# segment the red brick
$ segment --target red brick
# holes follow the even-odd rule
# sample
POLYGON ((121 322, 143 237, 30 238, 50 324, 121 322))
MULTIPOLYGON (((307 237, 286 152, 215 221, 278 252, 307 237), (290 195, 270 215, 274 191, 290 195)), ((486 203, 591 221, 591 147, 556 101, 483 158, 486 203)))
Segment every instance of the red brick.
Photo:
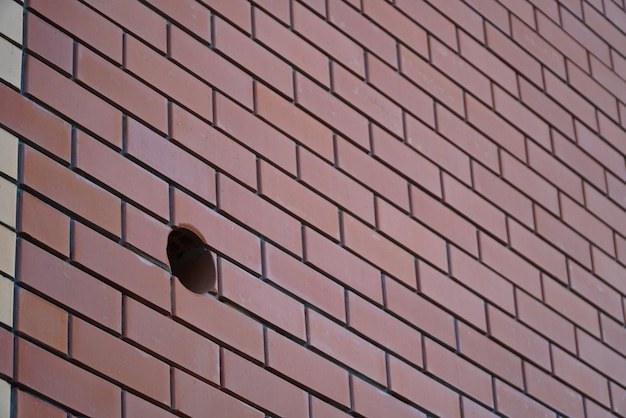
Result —
POLYGON ((162 51, 166 51, 166 20, 142 4, 137 1, 128 2, 123 0, 108 1, 96 0, 87 0, 87 3, 115 22, 127 32, 133 33, 162 51))
POLYGON ((622 208, 609 200, 595 189, 586 184, 584 186, 587 208, 598 217, 614 229, 619 232, 624 236, 626 236, 626 214, 622 208))
POLYGON ((387 351, 394 352, 398 355, 421 367, 423 363, 422 357, 421 336, 419 332, 400 321, 369 302, 353 293, 348 292, 349 322, 349 326, 353 329, 369 338, 373 341, 383 342, 387 351))
POLYGON ((59 418, 66 418, 68 413, 48 403, 42 399, 20 390, 14 391, 14 413, 16 418, 40 417, 59 418))
POLYGON ((121 148, 122 126, 122 113, 106 102, 61 75, 31 56, 27 56, 25 63, 25 92, 36 97, 54 108, 58 112, 63 114, 106 140, 117 147, 121 148))
POLYGON ((606 16, 613 24, 619 28, 623 28, 626 23, 626 19, 623 15, 623 5, 618 5, 614 3, 607 2, 605 6, 605 10, 606 16))
POLYGON ((564 30, 577 40, 581 44, 592 54, 596 56, 604 62, 610 65, 610 49, 608 44, 607 44, 588 27, 566 9, 561 9, 561 24, 564 30))
POLYGON ((300 143, 320 155, 328 161, 333 161, 333 133, 330 129, 297 107, 269 89, 257 83, 256 90, 256 106, 257 114, 276 126, 287 134, 294 138, 296 142, 300 143))
POLYGON ((293 97, 292 70, 289 65, 253 41, 248 37, 223 20, 216 17, 214 29, 215 31, 214 44, 215 48, 223 52, 236 62, 287 96, 293 97))
MULTIPOLYGON (((343 287, 335 283, 309 267, 269 244, 265 244, 264 251, 264 274, 268 280, 300 298, 320 308, 328 314, 332 316, 345 323, 345 300, 343 287)), ((317 235, 308 229, 305 236, 314 236, 317 235)))
POLYGON ((350 416, 346 413, 327 403, 312 396, 310 400, 311 418, 346 418, 350 416))
POLYGON ((482 366, 497 376, 519 388, 523 388, 522 362, 519 356, 515 354, 476 331, 463 323, 459 323, 459 341, 460 352, 465 356, 482 366))
POLYGON ((477 235, 475 226, 470 223, 441 203, 426 193, 414 187, 411 187, 411 202, 412 216, 430 227, 467 251, 476 256, 478 255, 478 248, 477 235))
POLYGON ((299 173, 301 181, 326 196, 326 198, 334 202, 339 206, 353 213, 370 224, 374 224, 374 197, 372 193, 346 175, 337 170, 320 159, 310 152, 303 149, 299 149, 299 173))
POLYGON ((626 283, 621 278, 626 277, 626 268, 618 263, 612 258, 609 257, 594 247, 592 247, 593 271, 606 282, 616 288, 622 293, 626 293, 626 283))
POLYGON ((272 200, 276 203, 303 220, 310 223, 335 239, 339 239, 338 210, 335 206, 314 192, 298 183, 271 165, 261 161, 259 167, 259 175, 261 179, 261 184, 259 190, 260 194, 272 200))
POLYGON ((31 148, 27 147, 23 151, 23 175, 22 180, 24 184, 52 199, 58 204, 116 234, 120 235, 121 207, 119 199, 87 180, 31 148), (59 187, 62 183, 63 187, 59 187))
POLYGON ((13 377, 14 351, 14 337, 12 333, 4 328, 0 328, 0 374, 7 376, 10 378, 13 377))
POLYGON ((512 27, 512 37, 535 58, 548 68, 555 72, 561 78, 566 79, 565 68, 565 61, 562 53, 551 45, 545 40, 541 38, 534 28, 531 28, 515 17, 511 18, 512 27))
MULTIPOLYGON (((384 237, 374 230, 368 227, 351 216, 344 213, 342 217, 344 236, 344 245, 359 254, 371 263, 385 271, 412 287, 415 287, 415 270, 412 255, 384 237)), ((384 230, 395 227, 391 224, 390 227, 384 226, 380 229, 384 230)), ((414 247, 414 251, 419 252, 414 247)))
POLYGON ((214 414, 225 417, 258 418, 265 417, 264 413, 253 408, 233 397, 177 369, 174 369, 173 378, 174 383, 173 400, 173 409, 189 416, 201 416, 205 414, 209 411, 214 414))
MULTIPOLYGON (((563 221, 572 227, 578 232, 586 237, 605 251, 612 255, 615 255, 612 231, 604 224, 581 206, 576 203, 567 197, 562 195, 561 198, 561 208, 563 221)), ((582 263, 581 259, 577 261, 582 263)))
POLYGON ((202 2, 219 15, 224 17, 234 23, 249 34, 250 32, 250 25, 251 19, 250 4, 244 0, 202 0, 202 2))
POLYGON ((461 358, 437 343, 429 339, 425 339, 425 346, 426 369, 459 390, 469 394, 487 405, 493 406, 492 379, 488 374, 472 364, 461 358))
POLYGON ((264 354, 262 324, 243 313, 207 294, 198 295, 187 290, 177 280, 174 285, 174 316, 190 326, 215 339, 258 360, 263 360, 264 354))
POLYGON ((449 388, 428 376, 421 371, 393 357, 389 357, 390 390, 410 400, 430 412, 442 417, 461 418, 461 413, 459 395, 449 388))
MULTIPOLYGON (((479 101, 468 95, 465 100, 467 115, 467 120, 477 128, 483 131, 493 141, 510 152, 523 162, 526 158, 526 151, 524 135, 499 116, 491 109, 479 102, 479 101)), ((472 136, 477 137, 479 141, 485 142, 474 130, 466 132, 472 132, 472 136)), ((498 166, 496 163, 495 166, 491 167, 494 171, 498 171, 498 166)), ((487 163, 484 165, 492 165, 487 163)))
POLYGON ((544 300, 546 304, 559 312, 565 317, 598 337, 600 336, 600 329, 597 309, 593 307, 579 297, 550 278, 544 277, 543 283, 544 285, 544 300))
MULTIPOLYGON (((152 50, 132 36, 125 36, 125 68, 149 84, 161 90, 165 94, 193 111, 204 118, 211 119, 213 110, 211 101, 212 89, 208 86, 159 54, 152 50)), ((173 57, 178 57, 179 48, 173 48, 176 53, 173 57)))
POLYGON ((617 319, 623 322, 623 316, 621 300, 619 293, 588 272, 577 264, 570 260, 568 267, 571 287, 578 293, 596 305, 600 309, 617 319))
POLYGON ((581 418, 585 416, 582 396, 542 371, 529 364, 525 366, 527 389, 528 393, 563 413, 567 416, 575 418, 581 418))
POLYGON ((538 418, 555 418, 557 414, 531 398, 527 395, 518 391, 512 387, 496 379, 495 382, 495 391, 497 399, 498 411, 512 418, 525 418, 530 416, 538 418))
POLYGON ((419 291, 426 296, 453 313, 455 317, 462 318, 482 330, 486 330, 486 321, 485 302, 473 293, 431 267, 420 261, 419 266, 419 291))
POLYGON ((526 52, 505 35, 495 28, 489 22, 485 26, 486 43, 490 50, 497 55, 504 61, 508 62, 515 70, 523 75, 537 85, 542 85, 541 64, 531 55, 526 52))
POLYGON ((124 323, 124 338, 132 341, 144 347, 148 350, 202 377, 215 383, 219 383, 219 349, 218 345, 167 317, 132 299, 126 298, 125 302, 124 323))
POLYGON ((308 398, 306 392, 288 382, 229 351, 223 351, 223 378, 222 383, 223 387, 243 397, 249 401, 262 407, 279 416, 300 417, 308 417, 308 398))
POLYGON ((220 295, 228 300, 259 317, 266 323, 270 323, 284 331, 302 340, 306 339, 305 330, 304 305, 261 280, 249 274, 227 261, 222 259, 220 265, 220 295))
POLYGON ((67 353, 68 349, 67 345, 68 341, 68 315, 66 311, 39 297, 23 289, 18 289, 17 296, 17 321, 16 328, 17 330, 62 353, 67 353))
POLYGON ((50 25, 32 13, 26 14, 26 30, 24 42, 27 48, 59 68, 67 74, 71 74, 73 70, 73 42, 71 38, 56 28, 50 25))
POLYGON ((485 164, 494 171, 499 171, 498 154, 498 149, 494 143, 490 141, 477 131, 440 105, 437 105, 437 125, 440 133, 468 154, 485 164))
POLYGON ((491 82, 488 78, 469 64, 456 52, 451 50, 431 36, 430 40, 431 54, 431 62, 444 73, 449 77, 459 83, 468 91, 490 106, 492 106, 491 82))
POLYGON ((518 318, 552 341, 562 346, 571 352, 575 352, 576 348, 574 330, 574 325, 564 318, 550 309, 549 307, 520 291, 516 291, 517 301, 518 318))
POLYGON ((558 192, 556 188, 526 166, 506 153, 501 153, 501 160, 503 177, 527 194, 536 202, 540 204, 555 214, 559 214, 559 209, 558 192))
POLYGON ((346 141, 341 138, 337 138, 336 145, 336 165, 346 173, 359 180, 376 193, 389 199, 406 210, 409 210, 409 204, 408 185, 406 180, 380 163, 376 161, 355 146, 346 141))
POLYGON ((128 417, 149 416, 153 418, 174 418, 175 415, 151 403, 128 392, 123 393, 124 399, 124 414, 128 417))
POLYGON ((386 308, 396 314, 403 318, 419 329, 452 347, 456 347, 456 340, 454 322, 454 318, 440 308, 421 296, 392 280, 385 280, 386 299, 386 308))
POLYGON ((585 394, 598 401, 604 405, 610 407, 609 392, 609 387, 607 379, 574 357, 554 345, 552 348, 552 354, 554 369, 554 374, 585 394))
POLYGON ((549 72, 544 70, 544 77, 547 93, 563 106, 571 113, 597 131, 597 125, 596 112, 594 106, 588 101, 573 90, 560 79, 556 77, 549 72))
POLYGON ((389 134, 376 126, 372 126, 372 152, 374 156, 382 160, 399 171, 420 186, 426 189, 437 196, 441 196, 441 187, 439 167, 432 163, 410 148, 406 146, 389 134))
POLYGON ((585 71, 588 71, 589 67, 587 52, 583 46, 574 38, 573 38, 558 25, 541 13, 537 13, 537 28, 540 35, 547 40, 569 59, 574 62, 585 71))
POLYGON ((603 407, 602 407, 588 398, 585 398, 585 409, 588 416, 592 416, 600 418, 613 418, 614 414, 603 407))
MULTIPOLYGON (((514 96, 519 97, 516 72, 508 64, 495 55, 491 54, 487 48, 482 44, 476 41, 468 35, 461 31, 459 33, 460 53, 465 59, 514 96)), ((492 0, 487 1, 493 2, 483 8, 480 12, 495 11, 499 4, 492 0)), ((468 0, 475 2, 479 1, 483 2, 487 0, 468 0)), ((504 24, 508 25, 508 15, 504 24)), ((498 22, 491 22, 495 24, 498 22)))
POLYGON ((70 124, 66 122, 22 96, 4 84, 0 84, 0 95, 4 98, 0 102, 0 123, 18 134, 23 136, 29 141, 43 147, 65 161, 70 161, 70 124))
POLYGON ((117 416, 121 410, 121 390, 109 382, 42 349, 20 338, 17 344, 17 380, 22 384, 62 404, 66 405, 79 413, 94 417, 106 417, 117 416))
POLYGON ((76 61, 74 65, 74 75, 76 80, 99 92, 118 106, 123 108, 162 132, 167 132, 167 100, 159 94, 120 69, 115 67, 82 45, 78 45, 76 49, 76 61))
POLYGON ((109 377, 142 392, 146 395, 166 405, 170 403, 170 370, 169 366, 140 350, 96 328, 77 318, 73 318, 71 330, 71 354, 72 358, 102 373, 106 373, 109 377))
POLYGON ((70 226, 70 218, 25 191, 22 190, 20 204, 20 213, 19 217, 20 221, 19 232, 25 233, 40 242, 65 256, 69 256, 70 242, 69 238, 70 226))
POLYGON ((530 360, 544 368, 549 370, 551 366, 550 346, 548 341, 539 335, 532 329, 515 320, 496 308, 489 306, 488 313, 490 336, 500 342, 512 351, 530 360))
POLYGON ((612 382, 610 382, 610 388, 614 404, 613 409, 614 411, 623 415, 626 413, 626 390, 616 385, 612 382))
MULTIPOLYGON (((402 64, 403 74, 412 79, 413 83, 403 77, 394 70, 372 55, 367 55, 368 82, 377 88, 402 107, 432 126, 434 125, 433 99, 417 87, 414 83, 428 91, 428 87, 429 81, 422 78, 426 76, 421 73, 415 74, 415 68, 409 68, 409 73, 406 72, 407 68, 404 64, 411 58, 405 58, 414 56, 416 60, 422 60, 401 45, 400 50, 402 64)), ((431 90, 436 90, 438 86, 433 86, 431 90)), ((436 93, 442 93, 438 89, 436 93)))
POLYGON ((256 157, 253 153, 210 126, 205 122, 172 103, 170 114, 171 122, 170 134, 173 140, 195 153, 213 165, 238 178, 250 187, 256 187, 256 157))
MULTIPOLYGON (((163 218, 168 218, 169 208, 169 193, 168 184, 130 161, 82 131, 75 131, 74 165, 80 170, 94 177, 125 196, 130 200, 135 201, 163 218)), ((135 122, 128 120, 129 138, 133 140, 129 145, 133 150, 137 148, 134 143, 136 131, 135 122)), ((150 164, 152 160, 148 157, 146 163, 150 164)))
POLYGON ((611 147, 596 134, 583 125, 577 122, 576 125, 577 142, 580 147, 597 160, 602 163, 603 166, 610 170, 623 180, 626 180, 626 164, 624 160, 624 156, 618 153, 615 149, 611 147))
POLYGON ((255 38, 295 67, 305 72, 325 86, 330 86, 330 77, 328 59, 325 55, 315 48, 309 43, 300 37, 259 9, 255 7, 253 16, 255 25, 255 38))
POLYGON ((197 201, 177 190, 174 190, 173 201, 174 214, 173 225, 191 225, 199 230, 209 246, 233 258, 252 270, 261 273, 260 239, 248 231, 197 201))
POLYGON ((540 298, 542 294, 540 276, 539 270, 495 240, 481 232, 479 238, 482 262, 486 264, 516 285, 524 289, 535 297, 540 298))
POLYGON ((551 149, 550 135, 549 125, 528 109, 518 102, 512 97, 498 87, 494 85, 494 105, 496 112, 506 119, 544 148, 551 149))
POLYGON ((308 310, 309 345, 323 352, 349 367, 381 384, 386 384, 386 371, 384 351, 344 328, 338 325, 314 311, 308 310))
POLYGON ((483 44, 485 40, 484 35, 484 30, 483 17, 479 14, 463 3, 440 3, 437 4, 437 8, 457 25, 477 39, 483 44))
POLYGON ((207 41, 211 39, 211 27, 210 10, 203 4, 194 0, 184 0, 178 1, 175 5, 167 0, 147 0, 147 2, 157 8, 161 14, 165 14, 167 19, 178 23, 183 27, 202 39, 207 41))
MULTIPOLYGON (((544 91, 542 91, 526 80, 520 79, 519 83, 520 89, 520 95, 523 103, 539 115, 548 120, 550 124, 554 126, 570 138, 574 138, 574 127, 573 118, 568 109, 563 108, 549 97, 544 91)), ((549 72, 546 72, 545 79, 549 77, 549 72)))
POLYGON ((602 314, 600 316, 601 320, 602 334, 602 338, 605 343, 616 350, 621 353, 625 352, 626 348, 626 330, 623 325, 623 321, 621 318, 619 323, 610 318, 602 314))
POLYGON ((584 96, 590 99, 596 107, 602 110, 610 116, 614 120, 618 120, 618 111, 616 98, 596 81, 585 72, 569 61, 567 61, 568 80, 570 85, 584 96))
MULTIPOLYGON (((504 32, 510 35, 509 16, 506 7, 494 0, 467 0, 466 2, 488 21, 494 24, 504 32)), ((463 32, 459 32, 460 35, 463 32)))
POLYGON ((362 2, 363 13, 376 22, 405 44, 410 47, 424 57, 428 56, 427 32, 415 24, 408 18, 397 10, 391 5, 383 1, 375 0, 366 0, 362 2))
POLYGON ((456 26, 449 19, 449 18, 422 0, 423 1, 398 0, 395 5, 415 21, 420 23, 428 32, 436 36, 454 50, 458 50, 456 26))
POLYGON ((484 228, 502 241, 506 241, 507 235, 505 220, 505 214, 493 205, 453 178, 445 174, 443 176, 444 200, 458 211, 469 217, 480 226, 484 228))
POLYGON ((121 293, 100 281, 22 239, 19 246, 19 281, 43 293, 49 297, 117 332, 121 331, 121 293))
POLYGON ((364 54, 363 49, 353 41, 333 28, 306 8, 298 3, 292 3, 292 30, 306 38, 313 44, 325 51, 325 53, 362 77, 365 75, 364 54))
MULTIPOLYGON (((540 147, 531 142, 528 142, 528 159, 529 165, 541 175, 552 182, 560 189, 564 191, 579 202, 583 203, 582 182, 578 174, 565 166, 551 155, 540 147)), ((563 205, 561 209, 563 212, 563 205)))
POLYGON ((267 330, 266 338, 267 350, 267 367, 291 378, 328 398, 345 406, 350 406, 350 399, 348 379, 349 375, 347 371, 305 348, 271 330, 267 330))
POLYGON ((486 408, 475 402, 466 397, 462 397, 461 400, 462 409, 464 414, 464 418, 495 418, 498 416, 495 412, 491 412, 486 408))
POLYGON ((468 156, 421 122, 407 115, 405 118, 408 144, 422 154, 467 184, 471 183, 470 164, 470 160, 468 156))
MULTIPOLYGON (((610 173, 607 173, 607 181, 609 198, 623 207, 626 207, 626 183, 610 173)), ((608 252, 612 252, 612 250, 607 250, 608 252)))
MULTIPOLYGON (((169 53, 171 58, 186 67, 200 78, 231 97, 251 110, 253 104, 253 91, 252 78, 234 65, 176 27, 171 25, 169 33, 169 53)), ((211 116, 199 112, 200 116, 207 118, 211 116)), ((204 100, 210 100, 209 96, 204 100)), ((160 87, 161 83, 156 85, 160 87)))
POLYGON ((122 63, 122 30, 105 18, 90 8, 79 2, 71 0, 64 0, 54 5, 45 0, 35 0, 28 4, 28 7, 35 10, 40 13, 45 17, 62 27, 71 34, 84 41, 118 63, 122 63))
POLYGON ((449 246, 449 256, 451 267, 451 275, 459 281, 463 283, 479 294, 483 296, 492 303, 500 307, 509 313, 514 314, 515 310, 515 306, 513 290, 513 285, 483 265, 479 262, 453 246, 449 246))
POLYGON ((577 173, 591 182, 604 191, 606 191, 606 181, 603 168, 600 164, 595 161, 569 140, 557 132, 553 130, 553 138, 555 155, 577 173))
MULTIPOLYGON (((225 132, 244 144, 254 152, 259 154, 278 165, 292 174, 296 174, 296 147, 292 140, 244 110, 222 95, 216 94, 216 125, 225 132)), ((237 174, 241 169, 237 168, 237 174)))
POLYGON ((538 233, 549 241, 563 252, 567 254, 588 268, 591 268, 591 263, 590 244, 575 231, 571 229, 546 211, 535 205, 535 213, 536 229, 538 233))
POLYGON ((297 91, 296 100, 298 104, 305 107, 316 116, 332 126, 336 130, 342 133, 353 142, 366 149, 370 147, 368 120, 345 103, 321 88, 297 72, 295 78, 297 91))
POLYGON ((617 259, 624 264, 626 264, 626 238, 621 237, 621 236, 616 234, 615 237, 616 251, 617 255, 617 259))
POLYGON ((396 41, 373 22, 369 20, 340 0, 331 0, 327 2, 328 4, 328 21, 333 24, 340 30, 344 32, 366 48, 395 68, 397 67, 397 60, 396 41))
POLYGON ((602 10, 602 5, 598 6, 590 6, 590 4, 582 2, 585 24, 611 45, 611 57, 614 68, 618 74, 622 73, 623 67, 618 66, 623 60, 617 52, 616 49, 624 55, 625 50, 623 46, 626 39, 626 37, 619 27, 611 24, 607 20, 612 13, 607 13, 607 17, 597 10, 602 10))
POLYGON ((117 243, 80 224, 76 223, 74 227, 74 241, 73 260, 91 270, 120 287, 150 302, 163 309, 169 310, 170 302, 170 276, 168 272, 146 260, 139 255, 123 247, 117 243))
MULTIPOLYGON (((284 23, 289 24, 291 18, 290 15, 290 0, 254 0, 251 2, 262 8, 270 14, 276 17, 284 23)), ((321 7, 321 9, 316 5, 311 5, 311 7, 319 11, 317 12, 323 15, 325 14, 325 6, 321 7)))
POLYGON ((492 201, 506 212, 522 222, 529 227, 534 227, 534 221, 532 201, 514 188, 482 166, 476 163, 472 163, 475 190, 486 198, 492 201))
MULTIPOLYGON (((309 228, 304 228, 305 250, 305 261, 310 264, 313 265, 331 275, 334 279, 374 301, 380 304, 383 302, 381 278, 378 270, 350 252, 337 245, 309 228)), ((343 320, 343 316, 338 318, 343 320)))
POLYGON ((167 237, 172 228, 149 215, 130 205, 126 205, 124 215, 124 238, 127 243, 164 263, 168 262, 166 251, 166 245, 162 244, 167 242, 167 237))
POLYGON ((156 133, 138 122, 129 118, 126 125, 127 135, 127 153, 158 172, 175 183, 179 184, 210 203, 216 203, 216 182, 214 169, 156 133))
POLYGON ((218 190, 220 198, 219 209, 227 213, 282 246, 293 253, 298 255, 302 254, 302 240, 299 222, 268 202, 260 198, 229 178, 221 175, 219 179, 218 190))
POLYGON ((365 416, 391 416, 414 417, 424 418, 425 414, 413 407, 387 393, 380 390, 358 378, 353 376, 352 378, 353 402, 353 409, 359 414, 365 416))
POLYGON ((535 18, 534 9, 533 5, 529 2, 520 2, 513 0, 499 0, 510 12, 518 17, 531 26, 535 27, 535 18))
POLYGON ((342 67, 333 63, 332 66, 332 73, 333 89, 334 93, 353 105, 358 107, 359 110, 381 125, 385 127, 395 134, 401 136, 403 135, 403 126, 402 109, 377 91, 367 85, 360 79, 350 73, 342 67))

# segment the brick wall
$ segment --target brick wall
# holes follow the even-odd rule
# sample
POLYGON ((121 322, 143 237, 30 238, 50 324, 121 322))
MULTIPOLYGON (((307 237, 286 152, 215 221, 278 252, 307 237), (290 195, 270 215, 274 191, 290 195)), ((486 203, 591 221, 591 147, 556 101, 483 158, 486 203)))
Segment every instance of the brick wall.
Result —
POLYGON ((0 0, 0 376, 0 417, 122 416, 313 417, 588 417, 626 416, 626 15, 624 0, 31 0, 0 0), (207 241, 217 265, 217 286, 210 292, 197 296, 170 275, 166 245, 170 229, 189 224, 207 241))

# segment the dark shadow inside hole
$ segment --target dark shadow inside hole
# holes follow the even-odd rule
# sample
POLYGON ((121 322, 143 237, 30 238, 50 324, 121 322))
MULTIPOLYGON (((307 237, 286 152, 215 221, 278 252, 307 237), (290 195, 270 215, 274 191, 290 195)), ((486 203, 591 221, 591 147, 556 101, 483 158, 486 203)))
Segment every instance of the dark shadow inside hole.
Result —
POLYGON ((211 253, 208 247, 202 238, 197 234, 191 230, 184 227, 176 227, 169 233, 166 250, 171 269, 172 275, 176 276, 186 288, 195 293, 202 294, 214 289, 216 279, 215 264, 211 253))

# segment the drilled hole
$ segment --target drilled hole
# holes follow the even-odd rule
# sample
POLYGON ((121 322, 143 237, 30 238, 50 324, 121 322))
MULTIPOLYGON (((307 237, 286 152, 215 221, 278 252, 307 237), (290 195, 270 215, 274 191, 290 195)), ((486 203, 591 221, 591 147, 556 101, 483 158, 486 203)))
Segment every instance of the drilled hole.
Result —
POLYGON ((215 265, 212 255, 208 247, 202 238, 195 232, 185 227, 176 227, 168 234, 167 249, 167 254, 171 269, 172 274, 178 278, 183 286, 195 293, 202 294, 214 289, 216 280, 215 265))

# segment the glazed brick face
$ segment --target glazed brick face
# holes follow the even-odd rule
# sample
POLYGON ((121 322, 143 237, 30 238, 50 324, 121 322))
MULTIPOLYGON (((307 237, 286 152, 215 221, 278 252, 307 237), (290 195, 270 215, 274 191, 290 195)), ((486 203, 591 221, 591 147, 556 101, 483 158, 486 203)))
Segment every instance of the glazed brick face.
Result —
POLYGON ((10 418, 23 416, 288 417, 557 417, 592 418, 626 415, 626 18, 624 0, 176 0, 60 0, 54 6, 46 0, 4 0, 24 22, 5 22, 0 35, 20 59, 9 80, 0 80, 0 182, 2 242, 17 249, 4 259, 2 289, 15 299, 0 330, 0 405, 9 405, 10 418), (212 255, 216 281, 205 294, 192 293, 173 274, 167 251, 168 235, 177 226, 195 230, 212 255))

